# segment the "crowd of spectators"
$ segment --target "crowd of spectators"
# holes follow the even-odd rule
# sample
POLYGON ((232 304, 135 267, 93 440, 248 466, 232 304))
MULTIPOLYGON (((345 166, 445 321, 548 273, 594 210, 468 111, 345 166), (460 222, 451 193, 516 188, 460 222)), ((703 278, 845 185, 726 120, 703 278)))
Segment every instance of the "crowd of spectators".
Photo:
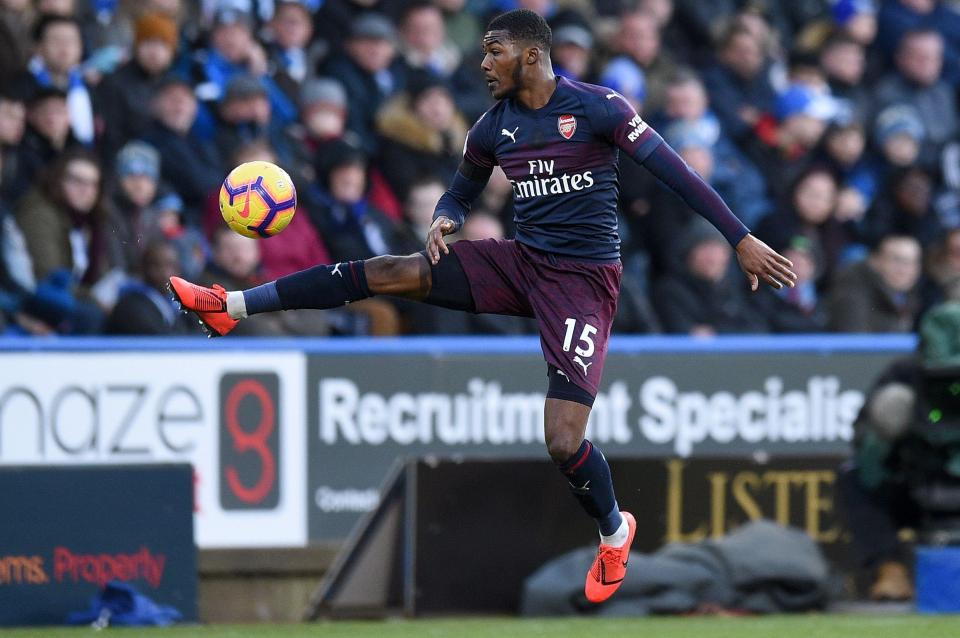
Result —
MULTIPOLYGON (((481 33, 490 16, 522 5, 546 16, 554 30, 552 57, 557 74, 610 87, 624 95, 702 177, 711 183, 757 236, 792 259, 800 281, 795 288, 750 293, 729 244, 632 160, 622 159, 620 224, 625 272, 615 330, 622 333, 910 332, 922 310, 944 299, 960 272, 960 11, 953 2, 933 0, 54 0, 0 0, 0 332, 8 334, 198 334, 165 293, 170 274, 241 289, 315 264, 421 250, 434 205, 457 168, 468 127, 492 104, 479 70, 481 33), (217 196, 223 176, 236 164, 255 159, 273 160, 289 170, 299 191, 298 212, 288 230, 268 240, 250 240, 228 231, 219 218, 217 196)), ((534 330, 530 320, 465 315, 397 300, 371 299, 340 310, 284 313, 244 323, 245 334, 292 335, 523 333, 534 330)), ((513 227, 512 186, 497 170, 459 237, 509 237, 513 227)))

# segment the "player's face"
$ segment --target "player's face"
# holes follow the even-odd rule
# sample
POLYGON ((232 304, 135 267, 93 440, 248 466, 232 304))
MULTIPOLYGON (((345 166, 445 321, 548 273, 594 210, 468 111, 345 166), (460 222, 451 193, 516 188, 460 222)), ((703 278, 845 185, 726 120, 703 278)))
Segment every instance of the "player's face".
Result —
POLYGON ((523 49, 510 39, 506 31, 498 30, 485 33, 483 40, 483 49, 484 55, 481 66, 488 87, 494 98, 499 100, 512 95, 520 88, 522 68, 521 59, 523 49))

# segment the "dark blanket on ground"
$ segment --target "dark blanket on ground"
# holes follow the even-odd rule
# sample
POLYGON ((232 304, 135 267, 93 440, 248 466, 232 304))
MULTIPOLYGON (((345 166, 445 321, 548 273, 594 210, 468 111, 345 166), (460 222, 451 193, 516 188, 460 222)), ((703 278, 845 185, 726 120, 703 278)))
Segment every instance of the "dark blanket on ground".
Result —
POLYGON ((754 521, 717 540, 708 540, 695 544, 671 544, 650 555, 631 552, 627 574, 621 588, 611 600, 599 606, 588 603, 583 595, 583 580, 596 553, 596 547, 575 550, 545 564, 526 580, 521 607, 522 614, 534 616, 598 613, 602 615, 637 615, 693 612, 706 605, 758 613, 792 612, 823 608, 828 600, 828 566, 816 543, 800 530, 782 527, 770 521, 754 521))

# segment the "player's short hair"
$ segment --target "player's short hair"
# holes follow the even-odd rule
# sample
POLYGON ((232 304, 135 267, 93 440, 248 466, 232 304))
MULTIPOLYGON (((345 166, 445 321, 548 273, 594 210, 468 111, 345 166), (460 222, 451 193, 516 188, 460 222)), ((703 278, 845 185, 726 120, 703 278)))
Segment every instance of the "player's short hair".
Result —
POLYGON ((492 19, 487 27, 487 31, 493 31, 502 30, 507 32, 510 38, 516 42, 526 42, 533 43, 547 52, 552 46, 552 30, 542 16, 528 9, 517 9, 499 15, 492 19))

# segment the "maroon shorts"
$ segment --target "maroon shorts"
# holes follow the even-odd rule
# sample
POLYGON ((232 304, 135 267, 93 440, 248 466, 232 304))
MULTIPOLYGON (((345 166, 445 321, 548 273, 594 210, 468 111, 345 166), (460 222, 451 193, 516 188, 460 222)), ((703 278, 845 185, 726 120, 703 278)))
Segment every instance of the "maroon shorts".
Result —
POLYGON ((600 382, 619 293, 622 268, 621 262, 596 263, 567 258, 537 250, 513 240, 486 239, 477 241, 457 241, 450 246, 459 259, 468 280, 477 312, 533 317, 537 320, 545 360, 559 370, 571 382, 596 396, 600 382))

